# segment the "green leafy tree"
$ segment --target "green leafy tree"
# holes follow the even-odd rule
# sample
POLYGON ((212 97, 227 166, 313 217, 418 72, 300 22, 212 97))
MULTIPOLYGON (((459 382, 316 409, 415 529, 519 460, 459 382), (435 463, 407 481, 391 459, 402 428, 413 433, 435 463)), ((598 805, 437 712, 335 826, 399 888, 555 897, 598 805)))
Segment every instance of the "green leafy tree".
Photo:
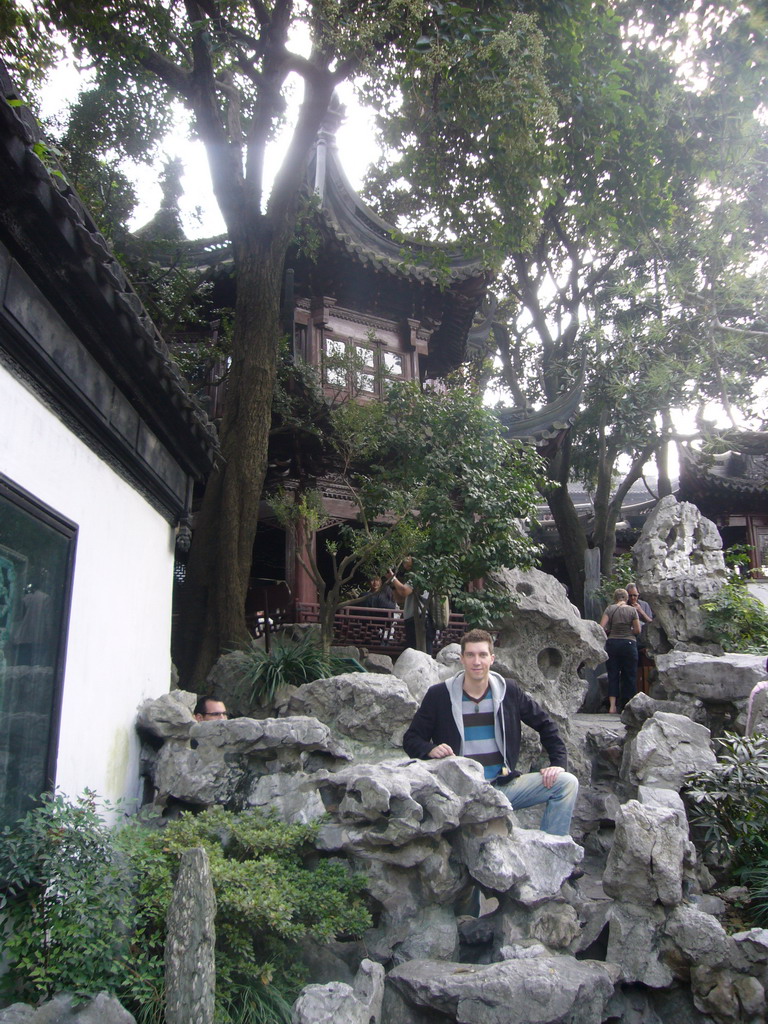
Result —
POLYGON ((294 234, 310 151, 337 85, 352 75, 373 74, 415 44, 431 5, 425 0, 373 0, 352 4, 342 0, 252 0, 248 3, 179 0, 169 3, 115 0, 95 5, 76 0, 52 0, 40 6, 93 71, 96 85, 85 100, 100 111, 99 132, 93 143, 123 152, 143 153, 168 125, 175 100, 191 112, 195 134, 205 143, 213 187, 231 242, 236 292, 226 404, 220 428, 222 461, 208 482, 198 515, 184 590, 181 671, 187 685, 197 685, 225 644, 246 638, 245 601, 266 460, 278 346, 281 335, 279 303, 285 252, 294 234), (304 88, 287 151, 270 187, 265 180, 266 147, 286 117, 286 97, 296 76, 304 88), (309 42, 306 56, 297 40, 300 31, 309 42))
MULTIPOLYGON (((331 438, 340 475, 358 509, 357 523, 342 527, 341 542, 331 550, 333 579, 325 580, 311 542, 311 535, 325 524, 319 494, 310 488, 298 495, 284 495, 273 503, 284 523, 297 531, 303 564, 316 583, 320 605, 321 632, 326 646, 332 641, 334 613, 343 602, 344 589, 362 568, 381 572, 384 567, 398 564, 407 555, 414 556, 413 590, 448 596, 474 625, 490 626, 509 600, 490 585, 468 594, 466 583, 485 578, 495 569, 532 564, 538 553, 525 528, 535 509, 541 465, 534 452, 508 442, 495 414, 485 406, 478 388, 457 380, 440 389, 421 389, 417 382, 391 384, 380 403, 342 405, 334 412, 331 438)), ((417 635, 423 650, 424 638, 417 619, 417 635)))
POLYGON ((507 329, 496 333, 503 382, 519 407, 552 400, 575 383, 586 360, 587 376, 583 414, 549 463, 546 496, 559 532, 574 597, 581 593, 586 536, 567 489, 574 477, 588 484, 595 498, 594 538, 609 572, 621 503, 653 454, 660 454, 662 492, 669 487, 663 460, 673 432, 671 408, 716 399, 727 409, 750 401, 749 385, 766 372, 766 346, 762 331, 764 286, 753 262, 763 237, 764 128, 754 115, 764 95, 759 12, 727 1, 691 9, 685 4, 529 3, 484 40, 440 41, 423 58, 413 57, 400 79, 404 98, 398 117, 381 124, 390 162, 372 175, 371 190, 388 214, 419 218, 428 233, 471 231, 495 246, 507 329), (515 90, 522 51, 528 53, 527 95, 540 97, 516 132, 527 147, 509 145, 501 92, 515 90), (455 59, 460 48, 475 47, 480 57, 473 66, 455 59), (618 474, 620 457, 630 468, 618 474))

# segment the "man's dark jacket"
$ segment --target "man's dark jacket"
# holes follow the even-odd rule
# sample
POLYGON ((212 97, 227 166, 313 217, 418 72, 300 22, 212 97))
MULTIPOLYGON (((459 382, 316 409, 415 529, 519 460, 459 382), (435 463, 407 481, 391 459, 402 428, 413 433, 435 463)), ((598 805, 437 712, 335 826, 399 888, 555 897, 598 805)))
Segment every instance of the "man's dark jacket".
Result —
MULTIPOLYGON (((555 724, 544 709, 530 697, 513 681, 492 672, 489 679, 495 712, 495 730, 497 743, 504 757, 506 766, 513 777, 521 774, 516 768, 521 746, 521 721, 536 730, 552 764, 567 769, 567 751, 555 724)), ((456 755, 463 753, 463 729, 461 725, 461 702, 463 687, 463 673, 430 687, 404 736, 403 747, 410 757, 426 759, 433 747, 443 743, 449 744, 456 755)))

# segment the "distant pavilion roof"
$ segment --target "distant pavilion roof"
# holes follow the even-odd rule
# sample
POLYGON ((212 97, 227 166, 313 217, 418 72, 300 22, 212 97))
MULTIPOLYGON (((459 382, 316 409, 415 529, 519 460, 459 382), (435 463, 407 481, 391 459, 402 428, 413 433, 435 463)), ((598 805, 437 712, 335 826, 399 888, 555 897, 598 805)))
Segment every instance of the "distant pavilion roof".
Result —
POLYGON ((768 512, 768 452, 766 444, 768 437, 763 434, 763 452, 758 454, 761 446, 754 441, 756 435, 750 433, 744 451, 730 451, 716 455, 704 454, 688 446, 680 448, 680 494, 682 498, 710 508, 714 504, 723 504, 722 512, 768 512))

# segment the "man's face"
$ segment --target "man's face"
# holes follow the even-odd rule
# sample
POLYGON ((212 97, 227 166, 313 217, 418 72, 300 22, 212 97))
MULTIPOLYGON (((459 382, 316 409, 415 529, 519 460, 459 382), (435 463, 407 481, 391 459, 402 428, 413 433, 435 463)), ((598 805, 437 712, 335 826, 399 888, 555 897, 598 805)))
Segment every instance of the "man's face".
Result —
POLYGON ((210 721, 225 720, 229 717, 224 703, 219 701, 207 700, 205 707, 205 714, 196 713, 194 717, 198 721, 210 721))
POLYGON ((628 588, 628 600, 630 604, 636 603, 639 596, 638 592, 636 588, 628 588))
POLYGON ((465 647, 460 657, 466 676, 471 680, 479 682, 485 680, 495 659, 486 640, 481 642, 468 642, 465 647))
POLYGON ((381 578, 377 576, 370 579, 369 584, 371 592, 377 593, 381 588, 382 583, 381 578))

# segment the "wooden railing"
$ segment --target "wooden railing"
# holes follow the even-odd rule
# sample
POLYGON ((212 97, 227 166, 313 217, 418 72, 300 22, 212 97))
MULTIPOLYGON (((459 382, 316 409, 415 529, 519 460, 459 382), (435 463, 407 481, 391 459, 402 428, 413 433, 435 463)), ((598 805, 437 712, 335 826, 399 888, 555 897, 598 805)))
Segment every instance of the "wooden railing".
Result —
MULTIPOLYGON (((334 618, 334 641, 337 645, 363 647, 374 653, 382 653, 396 656, 405 649, 405 636, 401 610, 348 606, 338 610, 334 618)), ((448 625, 445 629, 437 631, 434 648, 436 652, 449 643, 458 641, 467 628, 463 615, 451 614, 448 625)), ((297 603, 295 607, 295 621, 301 623, 319 623, 319 604, 297 603)))

